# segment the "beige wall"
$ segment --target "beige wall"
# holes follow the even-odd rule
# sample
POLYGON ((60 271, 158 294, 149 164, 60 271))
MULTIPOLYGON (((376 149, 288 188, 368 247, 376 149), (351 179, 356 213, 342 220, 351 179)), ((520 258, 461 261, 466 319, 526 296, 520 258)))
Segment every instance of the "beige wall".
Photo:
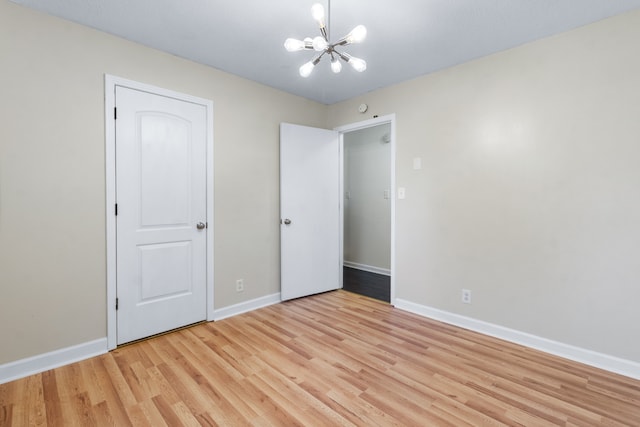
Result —
POLYGON ((356 107, 366 101, 372 114, 397 113, 397 186, 406 187, 406 200, 397 200, 397 297, 414 302, 640 363, 640 82, 640 12, 637 11, 368 94, 330 107, 329 124, 335 127, 362 119, 356 107), (461 288, 472 289, 472 305, 463 305, 460 300, 461 288), (415 172, 411 167, 413 157, 422 157, 423 169, 415 172))
POLYGON ((284 121, 314 126, 325 126, 327 107, 203 66, 0 0, 0 118, 0 313, 0 364, 106 336, 104 73, 119 76, 213 100, 214 104, 215 186, 215 304, 217 308, 279 292, 279 177, 278 162, 279 122, 284 121), (235 278, 245 279, 245 293, 235 293, 235 278))
POLYGON ((397 202, 397 297, 634 361, 640 361, 640 309, 640 199, 637 192, 640 179, 640 56, 636 54, 640 37, 640 12, 635 12, 369 94, 328 108, 254 83, 0 0, 0 118, 0 313, 0 364, 106 336, 103 75, 107 73, 214 100, 215 121, 215 279, 217 308, 279 292, 278 199, 278 124, 282 121, 325 127, 361 121, 356 106, 367 101, 373 114, 397 113, 397 186, 407 187, 407 198, 397 202), (460 288, 473 290, 473 305, 460 304, 460 288), (235 294, 235 278, 245 278, 245 293, 235 294), (423 169, 415 172, 411 167, 413 157, 422 157, 423 169))

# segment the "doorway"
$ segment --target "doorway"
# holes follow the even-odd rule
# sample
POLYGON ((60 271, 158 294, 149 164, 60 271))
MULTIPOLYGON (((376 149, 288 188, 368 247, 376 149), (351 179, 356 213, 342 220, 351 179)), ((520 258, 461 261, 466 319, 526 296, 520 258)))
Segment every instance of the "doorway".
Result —
POLYGON ((342 156, 343 235, 342 244, 343 276, 342 285, 343 289, 364 295, 393 304, 395 296, 393 275, 394 255, 393 245, 394 239, 395 197, 395 159, 395 117, 391 115, 339 128, 341 136, 342 156))

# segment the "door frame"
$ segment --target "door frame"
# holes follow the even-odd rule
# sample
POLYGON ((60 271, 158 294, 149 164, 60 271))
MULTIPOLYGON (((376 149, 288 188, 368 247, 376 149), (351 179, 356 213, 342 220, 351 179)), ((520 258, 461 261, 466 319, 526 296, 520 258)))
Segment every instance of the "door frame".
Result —
POLYGON ((206 144, 206 220, 209 225, 205 230, 206 234, 206 321, 214 321, 214 214, 213 210, 214 204, 213 111, 213 101, 111 75, 105 73, 105 134, 106 212, 106 277, 107 349, 111 350, 117 347, 117 317, 116 304, 117 288, 116 275, 117 271, 116 258, 116 218, 115 214, 116 192, 116 151, 115 119, 114 115, 115 107, 115 91, 117 86, 124 87, 202 105, 206 108, 207 139, 206 144))
MULTIPOLYGON (((340 212, 340 256, 341 262, 344 262, 344 156, 344 134, 351 132, 384 124, 390 124, 390 173, 391 177, 390 188, 391 209, 390 264, 390 304, 395 306, 396 276, 396 167, 396 118, 395 114, 389 114, 371 119, 334 128, 334 130, 339 132, 340 177, 340 191, 341 197, 339 206, 340 212)), ((343 287, 343 274, 340 277, 340 287, 343 287)))

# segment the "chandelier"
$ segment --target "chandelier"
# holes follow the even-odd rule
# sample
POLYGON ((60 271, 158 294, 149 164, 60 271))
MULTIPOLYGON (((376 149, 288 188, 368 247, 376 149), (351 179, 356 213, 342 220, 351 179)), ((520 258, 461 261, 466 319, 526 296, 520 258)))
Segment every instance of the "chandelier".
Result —
POLYGON ((311 60, 300 67, 299 72, 302 77, 308 77, 324 55, 331 57, 331 70, 335 73, 339 73, 342 68, 341 60, 352 66, 356 71, 361 72, 365 71, 367 66, 366 62, 362 59, 354 57, 346 53, 339 52, 335 49, 349 44, 362 42, 366 37, 367 31, 365 25, 358 25, 348 34, 335 43, 329 43, 328 30, 325 24, 325 12, 322 4, 317 3, 312 6, 311 11, 313 17, 318 23, 321 35, 314 38, 307 37, 303 40, 299 40, 291 38, 286 39, 284 46, 287 51, 292 52, 303 50, 313 50, 319 53, 311 60))

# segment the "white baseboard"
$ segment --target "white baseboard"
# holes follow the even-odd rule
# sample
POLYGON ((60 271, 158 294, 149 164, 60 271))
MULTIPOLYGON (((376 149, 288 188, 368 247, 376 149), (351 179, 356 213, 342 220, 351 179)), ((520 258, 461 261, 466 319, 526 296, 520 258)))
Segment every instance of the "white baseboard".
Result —
POLYGON ((389 276, 391 276, 391 272, 390 269, 386 269, 369 265, 357 263, 349 261, 343 261, 343 265, 346 267, 352 268, 373 273, 389 276))
MULTIPOLYGON (((403 299, 396 299, 395 307, 409 312, 522 345, 605 370, 640 380, 640 363, 623 359, 555 341, 519 331, 411 302, 403 299)), ((92 341, 61 349, 39 355, 0 365, 0 384, 8 382, 92 357, 107 353, 107 338, 101 338, 92 341)), ((219 320, 281 302, 280 293, 270 295, 216 310, 214 314, 215 320, 219 320)))
POLYGON ((86 359, 92 357, 107 353, 107 340, 106 337, 80 344, 31 357, 0 365, 0 384, 5 383, 31 375, 86 359))
MULTIPOLYGON (((92 357, 107 353, 108 349, 107 337, 57 350, 31 357, 0 365, 0 384, 5 383, 31 375, 86 359, 92 357)), ((270 295, 220 309, 214 311, 214 320, 219 320, 236 315, 281 302, 280 292, 275 294, 270 295)))
POLYGON ((214 320, 221 320, 229 317, 247 312, 281 302, 281 298, 280 293, 274 293, 276 294, 269 295, 252 300, 215 310, 214 311, 214 320))
POLYGON ((561 357, 595 367, 636 379, 640 379, 640 363, 623 359, 555 341, 471 318, 453 313, 414 303, 406 300, 396 299, 394 307, 426 317, 515 343, 561 357))

